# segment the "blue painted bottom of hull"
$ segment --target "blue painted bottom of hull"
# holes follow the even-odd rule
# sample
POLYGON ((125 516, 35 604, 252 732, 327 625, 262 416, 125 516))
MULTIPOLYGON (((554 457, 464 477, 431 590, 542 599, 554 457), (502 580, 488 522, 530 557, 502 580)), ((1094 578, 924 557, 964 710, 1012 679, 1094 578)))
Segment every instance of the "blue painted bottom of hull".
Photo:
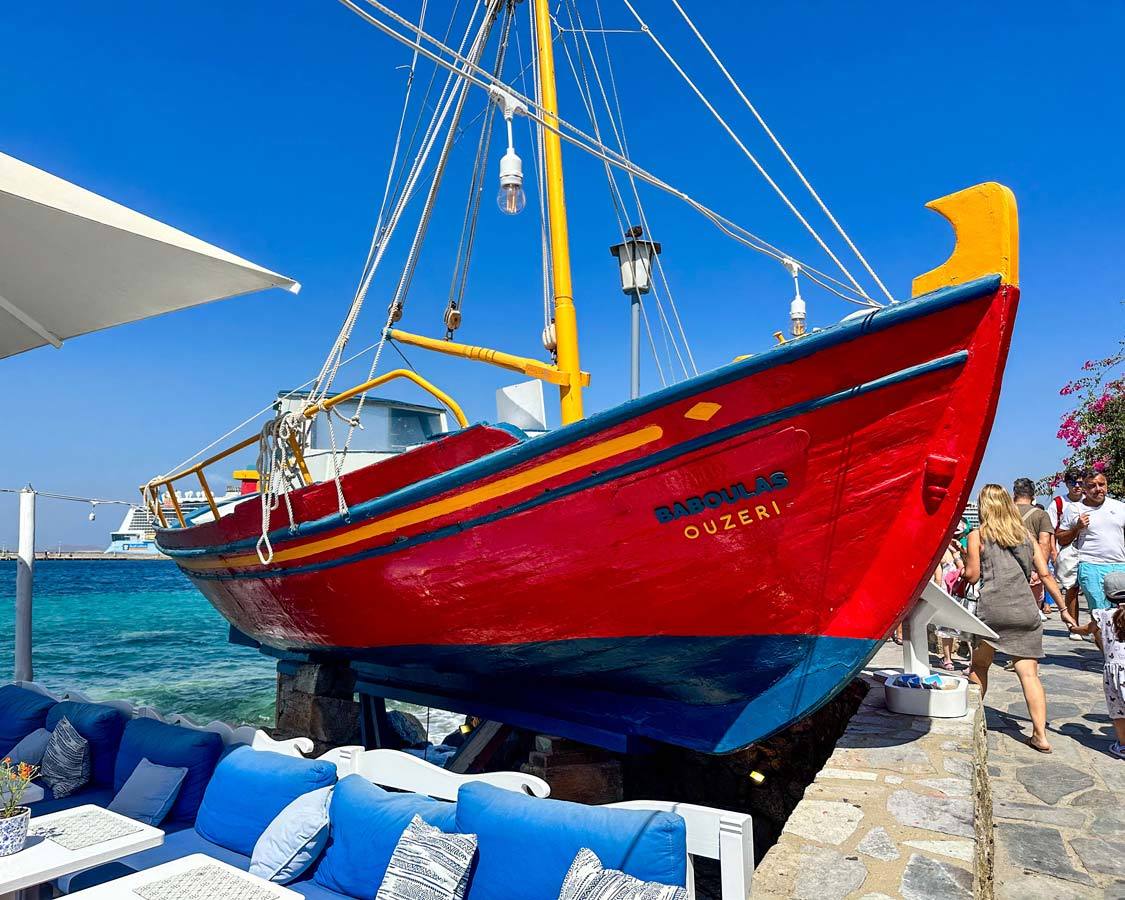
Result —
POLYGON ((332 655, 347 657, 357 672, 361 690, 388 697, 426 703, 527 728, 546 731, 621 750, 638 738, 670 743, 712 753, 730 752, 762 739, 815 710, 842 689, 873 655, 880 641, 804 635, 730 636, 726 637, 653 637, 573 640, 493 646, 416 646, 337 651, 332 655))

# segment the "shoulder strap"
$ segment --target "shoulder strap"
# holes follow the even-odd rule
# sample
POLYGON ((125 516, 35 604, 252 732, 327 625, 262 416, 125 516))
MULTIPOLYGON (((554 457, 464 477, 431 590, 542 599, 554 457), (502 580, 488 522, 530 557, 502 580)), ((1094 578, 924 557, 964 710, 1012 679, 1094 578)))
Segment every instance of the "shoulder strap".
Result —
POLYGON ((1021 514, 1022 520, 1026 525, 1029 515, 1035 511, 1036 507, 1032 504, 1025 512, 1021 514))

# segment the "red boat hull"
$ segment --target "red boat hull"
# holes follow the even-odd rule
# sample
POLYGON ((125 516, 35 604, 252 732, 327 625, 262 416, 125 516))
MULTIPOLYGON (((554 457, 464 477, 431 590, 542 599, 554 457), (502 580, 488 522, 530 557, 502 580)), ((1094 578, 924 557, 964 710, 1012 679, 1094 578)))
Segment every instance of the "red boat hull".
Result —
POLYGON ((344 655, 405 696, 446 697, 454 710, 565 717, 605 732, 649 737, 719 753, 746 745, 804 715, 842 687, 916 598, 946 543, 971 490, 992 424, 1019 293, 993 276, 856 318, 529 441, 497 428, 477 427, 344 477, 351 521, 337 515, 334 485, 313 485, 292 494, 299 527, 292 535, 282 509, 272 523, 275 561, 262 567, 254 552, 261 512, 253 502, 216 522, 158 532, 157 541, 233 626, 271 648, 344 655))

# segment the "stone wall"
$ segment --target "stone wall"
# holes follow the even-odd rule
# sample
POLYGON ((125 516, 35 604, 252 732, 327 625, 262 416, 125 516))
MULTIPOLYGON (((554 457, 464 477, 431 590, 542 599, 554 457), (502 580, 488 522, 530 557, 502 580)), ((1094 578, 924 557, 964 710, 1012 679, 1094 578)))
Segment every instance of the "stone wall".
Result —
POLYGON ((355 676, 346 665, 305 663, 279 667, 277 679, 276 720, 273 736, 279 740, 308 735, 314 742, 314 755, 320 755, 335 746, 360 744, 359 705, 355 698, 355 676))

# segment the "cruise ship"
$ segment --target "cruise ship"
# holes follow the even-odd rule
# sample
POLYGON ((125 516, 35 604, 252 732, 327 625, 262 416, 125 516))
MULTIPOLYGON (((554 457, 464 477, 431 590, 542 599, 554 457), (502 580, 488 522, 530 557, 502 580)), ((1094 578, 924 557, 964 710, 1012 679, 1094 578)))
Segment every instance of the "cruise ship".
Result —
MULTIPOLYGON (((163 555, 155 542, 155 529, 158 524, 152 512, 143 505, 129 507, 119 527, 110 534, 110 542, 104 552, 108 554, 123 555, 163 555)), ((207 499, 202 491, 177 491, 176 498, 185 518, 207 507, 207 499)), ((215 499, 220 502, 241 496, 238 488, 228 488, 227 493, 215 499)), ((166 496, 161 504, 169 520, 173 514, 173 506, 166 496)), ((244 474, 248 476, 253 473, 235 472, 236 477, 244 474)))

